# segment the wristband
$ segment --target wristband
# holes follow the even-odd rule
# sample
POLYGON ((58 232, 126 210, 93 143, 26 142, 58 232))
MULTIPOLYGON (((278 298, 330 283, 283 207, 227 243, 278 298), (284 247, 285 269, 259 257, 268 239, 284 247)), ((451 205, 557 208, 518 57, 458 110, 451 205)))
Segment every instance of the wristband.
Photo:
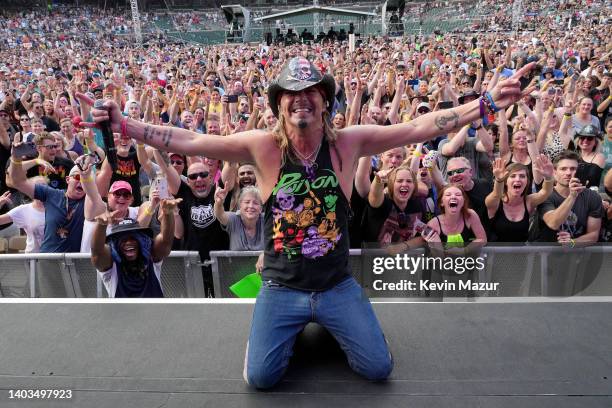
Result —
POLYGON ((11 161, 15 164, 19 164, 20 165, 22 164, 22 160, 19 160, 11 157, 11 161))
POLYGON ((574 248, 576 244, 574 239, 570 239, 570 248, 574 248))
POLYGON ((145 215, 149 216, 153 215, 154 212, 152 211, 150 206, 146 208, 144 212, 145 214, 145 215))
POLYGON ((543 181, 546 182, 553 182, 554 180, 554 178, 552 177, 545 177, 543 181))
POLYGON ((86 182, 93 182, 94 180, 92 176, 91 175, 88 177, 79 179, 81 180, 81 183, 86 182))
POLYGON ((495 182, 499 183, 503 183, 505 181, 502 179, 495 178, 495 182))
POLYGON ((495 104, 493 99, 491 95, 487 90, 484 94, 484 96, 488 101, 491 109, 494 114, 500 110, 495 104))
MULTIPOLYGON (((482 121, 482 122, 485 126, 489 124, 488 115, 487 110, 490 109, 487 104, 484 97, 479 98, 479 107, 480 117, 482 121)), ((471 124, 470 127, 471 129, 471 124)))
POLYGON ((413 156, 415 157, 419 157, 422 156, 422 153, 416 150, 413 152, 413 156))
POLYGON ((574 114, 571 113, 564 113, 564 117, 570 117, 574 114))
POLYGON ((122 138, 127 138, 127 123, 128 117, 124 117, 121 122, 121 134, 122 138))

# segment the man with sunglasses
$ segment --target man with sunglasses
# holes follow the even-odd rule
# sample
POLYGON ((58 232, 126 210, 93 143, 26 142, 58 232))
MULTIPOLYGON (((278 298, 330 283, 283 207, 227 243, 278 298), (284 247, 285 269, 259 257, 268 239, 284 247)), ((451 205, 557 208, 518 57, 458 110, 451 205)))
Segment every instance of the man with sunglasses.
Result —
POLYGON ((460 185, 464 190, 468 196, 471 208, 479 215, 481 219, 486 219, 486 214, 485 198, 492 190, 492 185, 488 181, 474 177, 473 169, 469 160, 464 157, 460 156, 449 159, 447 163, 446 170, 447 181, 450 183, 460 185))
POLYGON ((15 155, 15 150, 22 143, 13 143, 13 151, 7 176, 7 184, 23 193, 31 198, 39 200, 44 203, 45 211, 45 234, 39 251, 56 253, 75 252, 80 252, 82 234, 84 222, 84 214, 85 194, 81 182, 81 178, 76 166, 71 169, 65 181, 68 187, 64 190, 58 189, 46 185, 36 184, 32 179, 28 179, 23 168, 21 158, 15 155))
POLYGON ((74 165, 73 161, 69 159, 60 157, 57 154, 62 147, 59 143, 57 143, 54 137, 47 132, 43 132, 42 134, 35 137, 34 140, 39 154, 36 160, 42 160, 52 165, 55 172, 49 172, 49 168, 41 164, 28 169, 26 174, 28 178, 39 176, 43 176, 48 178, 50 187, 65 190, 67 187, 67 177, 74 165))
MULTIPOLYGON (((229 239, 214 214, 214 199, 215 185, 208 165, 197 161, 189 166, 187 172, 187 182, 181 181, 179 189, 175 196, 182 199, 179 208, 184 228, 183 250, 199 251, 201 261, 210 260, 209 251, 229 249, 229 239)), ((202 268, 206 297, 214 297, 214 292, 212 278, 212 270, 210 266, 203 266, 202 268)))
POLYGON ((446 174, 448 161, 453 157, 464 157, 470 162, 470 168, 474 170, 474 177, 479 178, 490 179, 491 173, 490 167, 489 153, 492 152, 494 147, 492 138, 488 131, 482 125, 482 121, 478 120, 456 132, 451 132, 446 139, 439 141, 438 148, 441 154, 439 158, 439 163, 442 174, 446 174), (474 131, 475 137, 469 137, 470 130, 474 131))

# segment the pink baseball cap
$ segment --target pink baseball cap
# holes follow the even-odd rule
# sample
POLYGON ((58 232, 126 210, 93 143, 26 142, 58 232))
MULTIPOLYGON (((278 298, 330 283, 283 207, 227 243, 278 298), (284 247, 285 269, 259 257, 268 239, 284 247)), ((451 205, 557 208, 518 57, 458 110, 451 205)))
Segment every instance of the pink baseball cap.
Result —
POLYGON ((124 181, 116 181, 111 185, 110 189, 110 193, 112 193, 119 190, 126 190, 132 193, 132 188, 130 184, 128 182, 124 181))

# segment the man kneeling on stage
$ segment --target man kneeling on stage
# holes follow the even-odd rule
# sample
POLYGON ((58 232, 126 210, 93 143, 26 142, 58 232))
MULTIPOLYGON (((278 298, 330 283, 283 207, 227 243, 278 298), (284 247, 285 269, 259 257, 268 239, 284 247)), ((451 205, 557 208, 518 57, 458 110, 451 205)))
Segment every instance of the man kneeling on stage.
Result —
POLYGON ((117 212, 100 214, 96 219, 97 224, 92 237, 92 262, 100 275, 110 297, 164 297, 160 279, 162 260, 170 254, 174 235, 174 212, 179 200, 161 200, 161 231, 154 239, 151 228, 141 227, 136 220, 128 218, 117 220, 113 218, 117 212), (113 224, 110 233, 106 236, 107 227, 108 223, 113 224))
POLYGON ((199 155, 235 162, 253 163, 264 206, 264 264, 262 274, 263 284, 256 301, 245 357, 244 378, 255 388, 269 388, 279 382, 287 369, 297 335, 311 321, 321 324, 336 338, 346 355, 351 368, 369 380, 385 380, 393 369, 393 360, 374 310, 350 271, 348 226, 351 196, 358 160, 397 147, 427 141, 508 106, 521 98, 519 78, 534 67, 534 63, 524 66, 511 78, 500 82, 479 99, 456 108, 427 113, 409 122, 390 126, 353 126, 335 131, 329 121, 335 104, 336 83, 331 75, 324 75, 309 61, 301 56, 289 61, 268 89, 269 107, 279 120, 274 131, 256 130, 224 136, 198 134, 185 129, 150 125, 123 117, 117 105, 111 101, 105 102, 105 109, 92 109, 92 116, 97 123, 109 121, 113 130, 160 149, 192 156, 199 155))

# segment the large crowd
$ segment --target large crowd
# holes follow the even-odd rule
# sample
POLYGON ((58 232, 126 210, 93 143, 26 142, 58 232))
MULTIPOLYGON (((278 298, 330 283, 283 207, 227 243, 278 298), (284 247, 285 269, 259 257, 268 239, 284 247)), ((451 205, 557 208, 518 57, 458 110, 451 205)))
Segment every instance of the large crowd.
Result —
MULTIPOLYGON (((300 55, 336 79, 335 101, 329 120, 330 131, 367 124, 385 126, 410 121, 429 112, 457 107, 480 97, 528 63, 535 62, 537 67, 520 81, 527 92, 518 103, 429 142, 394 149, 360 160, 351 197, 351 247, 376 242, 394 252, 440 242, 446 248, 495 243, 549 242, 571 247, 612 241, 612 195, 611 50, 611 24, 598 16, 597 21, 580 14, 580 3, 567 11, 579 17, 571 28, 554 20, 533 32, 444 35, 392 39, 368 38, 351 50, 348 43, 330 39, 318 44, 270 45, 189 45, 169 43, 162 37, 149 38, 145 47, 135 47, 129 38, 112 32, 128 30, 131 24, 118 15, 100 14, 104 25, 80 14, 26 12, 0 18, 0 167, 0 223, 6 236, 27 232, 27 252, 89 252, 96 243, 96 225, 109 226, 130 218, 164 237, 173 249, 198 251, 204 261, 212 250, 263 250, 263 206, 271 206, 279 212, 274 231, 284 237, 291 233, 300 244, 313 231, 308 219, 321 212, 332 214, 338 196, 296 203, 293 193, 300 186, 288 179, 273 203, 263 203, 257 188, 258 169, 251 163, 222 162, 213 157, 187 156, 159 151, 118 132, 113 136, 117 151, 116 163, 109 162, 102 132, 82 125, 91 121, 92 101, 113 99, 132 120, 188 129, 201 135, 227 135, 254 129, 274 130, 281 121, 268 100, 267 90, 287 61, 300 55)), ((202 271, 208 295, 212 295, 212 279, 209 266, 202 271)), ((318 233, 334 230, 321 223, 318 233)))

